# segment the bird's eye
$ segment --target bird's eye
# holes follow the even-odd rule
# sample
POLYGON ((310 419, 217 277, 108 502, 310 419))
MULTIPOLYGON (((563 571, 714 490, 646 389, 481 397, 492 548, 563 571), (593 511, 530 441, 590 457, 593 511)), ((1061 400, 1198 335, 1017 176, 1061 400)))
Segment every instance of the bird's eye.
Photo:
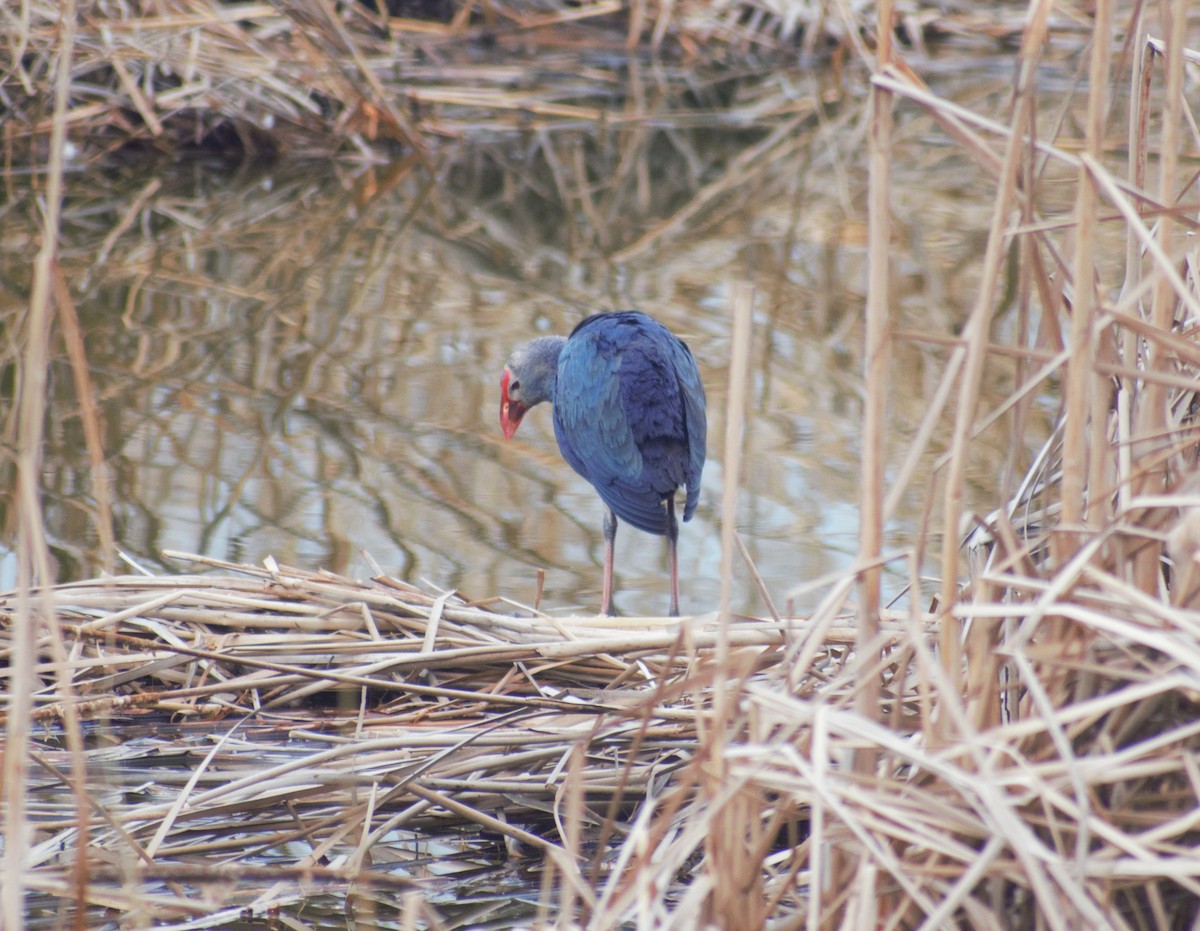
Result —
POLYGON ((515 380, 510 383, 509 388, 510 395, 520 389, 520 380, 515 380))

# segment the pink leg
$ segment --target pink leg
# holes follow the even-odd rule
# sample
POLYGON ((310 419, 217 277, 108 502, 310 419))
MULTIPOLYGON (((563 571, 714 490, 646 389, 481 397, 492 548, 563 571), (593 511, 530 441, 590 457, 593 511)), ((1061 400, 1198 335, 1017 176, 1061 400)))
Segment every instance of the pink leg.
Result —
POLYGON ((670 581, 670 607, 669 616, 676 617, 680 616, 677 549, 678 527, 675 515, 674 498, 672 496, 667 498, 667 529, 670 581))
POLYGON ((611 508, 606 508, 603 527, 605 543, 604 570, 603 579, 601 613, 612 617, 615 613, 613 606, 613 568, 617 522, 617 517, 611 508))

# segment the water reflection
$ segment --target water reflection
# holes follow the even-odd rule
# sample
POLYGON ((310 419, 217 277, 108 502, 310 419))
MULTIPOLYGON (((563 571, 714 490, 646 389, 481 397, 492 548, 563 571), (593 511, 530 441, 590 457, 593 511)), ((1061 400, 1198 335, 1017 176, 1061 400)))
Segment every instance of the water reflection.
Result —
MULTIPOLYGON (((546 569, 545 605, 594 609, 598 603, 602 552, 600 502, 557 454, 548 415, 536 412, 512 443, 504 442, 497 425, 497 380, 510 346, 538 332, 567 332, 587 311, 635 306, 654 313, 689 342, 703 372, 710 406, 710 456, 698 516, 683 529, 680 549, 685 611, 716 606, 731 284, 749 279, 757 291, 751 416, 738 522, 756 565, 774 594, 847 565, 856 534, 865 165, 859 91, 826 87, 816 75, 775 73, 741 80, 737 121, 719 113, 704 125, 682 109, 682 89, 650 118, 448 145, 434 180, 413 164, 354 169, 323 164, 265 174, 220 174, 195 165, 154 176, 88 174, 70 179, 60 265, 79 313, 114 491, 113 527, 120 548, 148 568, 179 567, 160 556, 167 549, 368 574, 367 552, 385 571, 484 597, 533 600, 538 566, 546 569)), ((929 158, 929 124, 912 113, 900 130, 914 157, 897 168, 896 310, 906 329, 952 332, 973 292, 975 258, 990 201, 975 170, 947 150, 929 158)), ((44 497, 60 578, 79 578, 100 571, 89 461, 70 364, 58 345, 48 404, 44 497)), ((29 263, 37 242, 36 187, 11 184, 3 243, 3 327, 14 334, 27 302, 29 263)), ((667 603, 664 542, 625 528, 618 540, 618 607, 628 613, 660 613, 667 603)), ((894 428, 898 452, 918 421, 945 350, 906 343, 897 350, 894 428)), ((990 486, 1005 455, 984 436, 979 443, 977 480, 990 486)), ((747 572, 739 565, 734 604, 747 612, 764 610, 747 572)), ((0 585, 13 585, 12 532, 6 529, 0 585)), ((0 390, 11 395, 16 348, 9 338, 0 390)), ((921 512, 915 499, 895 523, 901 538, 921 512)), ((1000 375, 985 390, 1006 391, 1000 375)))

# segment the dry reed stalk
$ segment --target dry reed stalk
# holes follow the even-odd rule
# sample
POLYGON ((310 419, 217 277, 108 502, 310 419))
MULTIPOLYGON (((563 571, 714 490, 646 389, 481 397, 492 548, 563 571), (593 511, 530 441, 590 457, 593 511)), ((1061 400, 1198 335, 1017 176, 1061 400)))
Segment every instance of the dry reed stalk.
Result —
MULTIPOLYGON (((1009 214, 1015 198, 1023 148, 1020 134, 1014 130, 1008 138, 989 231, 978 300, 963 331, 967 349, 961 360, 962 373, 944 493, 940 608, 949 612, 958 599, 959 535, 963 501, 964 470, 967 460, 965 445, 976 414, 976 403, 997 286, 1008 241, 1009 214)), ((1016 109, 1013 127, 1025 126, 1033 106, 1036 68, 1047 38, 1047 24, 1051 3, 1038 2, 1031 5, 1017 64, 1016 109)), ((957 682, 961 664, 961 629, 948 619, 943 623, 939 648, 942 663, 952 683, 957 682)), ((941 738, 947 738, 951 724, 947 715, 938 718, 941 738)))
MULTIPOLYGON (((76 692, 116 689, 139 701, 111 708, 113 714, 189 708, 188 697, 211 696, 216 703, 189 706, 192 714, 237 711, 247 716, 203 749, 176 742, 183 759, 147 772, 157 790, 142 803, 130 797, 113 806, 96 781, 105 767, 139 758, 135 744, 89 755, 82 785, 94 801, 89 815, 93 850, 131 857, 127 883, 169 878, 182 898, 195 881, 224 884, 226 891, 211 906, 247 901, 247 891, 210 858, 224 851, 265 850, 304 836, 327 856, 353 842, 357 854, 324 881, 375 882, 361 867, 362 854, 404 830, 418 836, 446 825, 471 824, 545 850, 574 897, 593 915, 623 916, 643 900, 650 875, 666 881, 684 861, 661 862, 654 850, 671 836, 681 801, 699 785, 692 757, 700 723, 738 659, 717 663, 718 648, 757 647, 760 667, 777 661, 782 625, 728 617, 723 637, 714 621, 694 620, 692 658, 680 651, 677 631, 610 631, 604 618, 518 619, 527 627, 486 623, 490 613, 390 582, 357 583, 325 573, 305 573, 272 564, 268 568, 238 567, 246 576, 184 576, 173 593, 166 578, 127 577, 58 586, 49 593, 75 651, 59 668, 76 692), (623 871, 611 872, 597 852, 598 876, 586 877, 578 862, 579 838, 588 825, 602 824, 627 846, 647 830, 656 840, 623 871), (396 697, 367 714, 329 720, 305 711, 304 703, 339 684, 396 697), (565 791, 573 796, 561 837, 526 826, 565 791), (629 804, 641 812, 637 825, 623 824, 618 812, 629 804), (273 720, 295 737, 285 744, 270 738, 273 720), (627 683, 591 694, 581 684, 627 683), (705 681, 683 679, 696 661, 705 681), (287 828, 283 808, 300 819, 300 828, 287 828), (599 898, 590 891, 598 879, 609 891, 599 898), (324 624, 295 630, 298 617, 324 624), (354 738, 323 731, 331 725, 354 738), (338 618, 358 617, 356 629, 338 618)), ((80 818, 66 810, 42 809, 31 877, 35 888, 64 890, 48 882, 64 850, 72 850, 80 818)), ((741 851, 740 868, 752 884, 780 820, 774 814, 736 843, 725 824, 724 849, 741 851)), ((756 796, 716 782, 709 817, 762 816, 756 796)), ((278 881, 267 901, 288 901, 312 859, 257 876, 278 881)), ((110 874, 91 863, 92 886, 78 899, 128 909, 134 904, 108 893, 110 874)), ((193 903, 143 895, 140 905, 165 919, 195 910, 193 903)), ((687 835, 699 846, 717 826, 706 822, 687 835)), ((45 748, 38 756, 56 774, 61 753, 45 748)), ((742 740, 761 743, 768 735, 751 723, 742 740)), ((826 628, 844 644, 854 638, 852 627, 826 628)))
MULTIPOLYGON (((862 682, 854 701, 856 711, 871 720, 880 716, 880 681, 873 667, 879 642, 885 493, 884 488, 889 390, 891 277, 890 273, 891 215, 890 165, 892 160, 893 96, 889 91, 874 85, 869 96, 868 171, 868 273, 864 360, 865 397, 864 402, 860 501, 859 564, 866 567, 859 578, 858 628, 854 645, 862 682)), ((841 848, 831 860, 828 874, 830 895, 854 888, 840 913, 845 919, 878 926, 885 903, 876 884, 876 875, 871 863, 841 848)), ((875 73, 883 72, 893 63, 893 5, 885 0, 877 5, 875 73)), ((856 748, 849 763, 856 777, 874 779, 879 760, 875 747, 856 748)), ((826 876, 817 872, 811 913, 820 914, 826 876)))
MULTIPOLYGON (((52 603, 48 596, 51 570, 39 491, 45 416, 59 228, 62 207, 66 120, 71 81, 71 65, 75 51, 74 1, 67 0, 63 8, 65 23, 51 72, 54 91, 41 245, 35 260, 32 291, 25 321, 20 385, 18 389, 17 528, 17 590, 12 651, 9 656, 8 713, 5 724, 3 835, 5 840, 0 888, 0 923, 10 928, 23 928, 30 832, 27 803, 29 790, 28 767, 33 696, 37 683, 33 671, 36 643, 44 636, 60 669, 55 681, 64 695, 72 695, 61 631, 52 620, 52 603)), ((85 850, 89 837, 87 824, 88 802, 84 787, 85 760, 77 713, 71 708, 63 718, 69 757, 72 793, 80 842, 70 871, 71 895, 78 903, 85 899, 88 878, 85 850)), ((85 927, 82 910, 75 910, 74 927, 85 927)))
MULTIPOLYGON (((722 500, 722 529, 721 592, 718 613, 717 665, 722 673, 731 671, 730 660, 729 628, 732 616, 733 573, 738 496, 741 488, 741 464, 752 335, 752 322, 754 291, 748 283, 740 282, 733 288, 731 361, 724 444, 723 472, 726 477, 722 500)), ((728 722, 729 705, 736 695, 725 696, 723 691, 718 697, 714 722, 720 731, 728 722)))
MULTIPOLYGON (((1169 256, 1173 252, 1174 208, 1178 182, 1179 131, 1184 109, 1183 85, 1185 62, 1183 25, 1186 21, 1187 5, 1179 0, 1161 6, 1159 27, 1165 36, 1166 46, 1162 61, 1166 74, 1166 87, 1162 107, 1159 153, 1158 201, 1165 211, 1158 221, 1155 239, 1161 253, 1169 256)), ((1133 411, 1133 420, 1139 435, 1146 437, 1162 435, 1168 428, 1165 389, 1158 383, 1146 387, 1133 411)), ((1154 328, 1162 332, 1170 332, 1179 299, 1179 291, 1167 277, 1158 275, 1155 280, 1150 320, 1154 328)), ((1138 584, 1148 593, 1157 589, 1158 563, 1152 550, 1142 550, 1135 558, 1138 584)), ((1169 475, 1164 464, 1164 469, 1145 474, 1133 484, 1135 493, 1155 494, 1169 487, 1169 475)), ((1149 372, 1163 368, 1163 356, 1155 345, 1146 345, 1145 350, 1145 367, 1149 372)), ((1152 439, 1149 448, 1139 447, 1139 452, 1152 455, 1156 444, 1152 439)))
POLYGON ((724 762, 727 742, 747 739, 737 706, 748 670, 745 657, 732 654, 731 613, 737 506, 741 490, 742 453, 752 336, 753 289, 748 283, 739 283, 733 288, 731 364, 724 442, 722 520, 721 592, 714 673, 716 677, 710 727, 701 732, 700 784, 714 813, 713 828, 706 844, 706 857, 710 878, 711 899, 704 908, 709 920, 730 929, 759 928, 765 919, 760 903, 764 900, 757 848, 761 846, 761 806, 749 795, 728 794, 724 762))
MULTIPOLYGON (((1097 352, 1094 329, 1097 299, 1095 279, 1098 197, 1094 184, 1081 165, 1076 191, 1077 196, 1074 219, 1077 232, 1073 271, 1074 282, 1070 336, 1070 352, 1065 393, 1062 500, 1062 531, 1054 540, 1057 561, 1065 562, 1082 541, 1073 531, 1088 524, 1097 525, 1103 504, 1098 500, 1084 501, 1089 476, 1095 478, 1088 454, 1089 422, 1107 422, 1107 397, 1101 385, 1094 383, 1097 352)), ((1097 6, 1096 27, 1089 69, 1089 91, 1084 143, 1087 155, 1099 161, 1104 143, 1104 125, 1108 110, 1108 88, 1112 16, 1112 4, 1102 0, 1097 6)), ((1100 460, 1100 450, 1097 445, 1091 459, 1093 464, 1100 460)))

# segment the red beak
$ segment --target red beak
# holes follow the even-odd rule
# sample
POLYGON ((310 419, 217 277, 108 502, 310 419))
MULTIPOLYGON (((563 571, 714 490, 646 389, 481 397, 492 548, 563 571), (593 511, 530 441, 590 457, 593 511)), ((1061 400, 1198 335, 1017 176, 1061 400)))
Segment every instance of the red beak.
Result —
POLYGON ((528 409, 518 401, 510 399, 508 389, 511 374, 506 366, 501 379, 501 391, 500 424, 506 439, 510 439, 515 433, 523 417, 528 409))

